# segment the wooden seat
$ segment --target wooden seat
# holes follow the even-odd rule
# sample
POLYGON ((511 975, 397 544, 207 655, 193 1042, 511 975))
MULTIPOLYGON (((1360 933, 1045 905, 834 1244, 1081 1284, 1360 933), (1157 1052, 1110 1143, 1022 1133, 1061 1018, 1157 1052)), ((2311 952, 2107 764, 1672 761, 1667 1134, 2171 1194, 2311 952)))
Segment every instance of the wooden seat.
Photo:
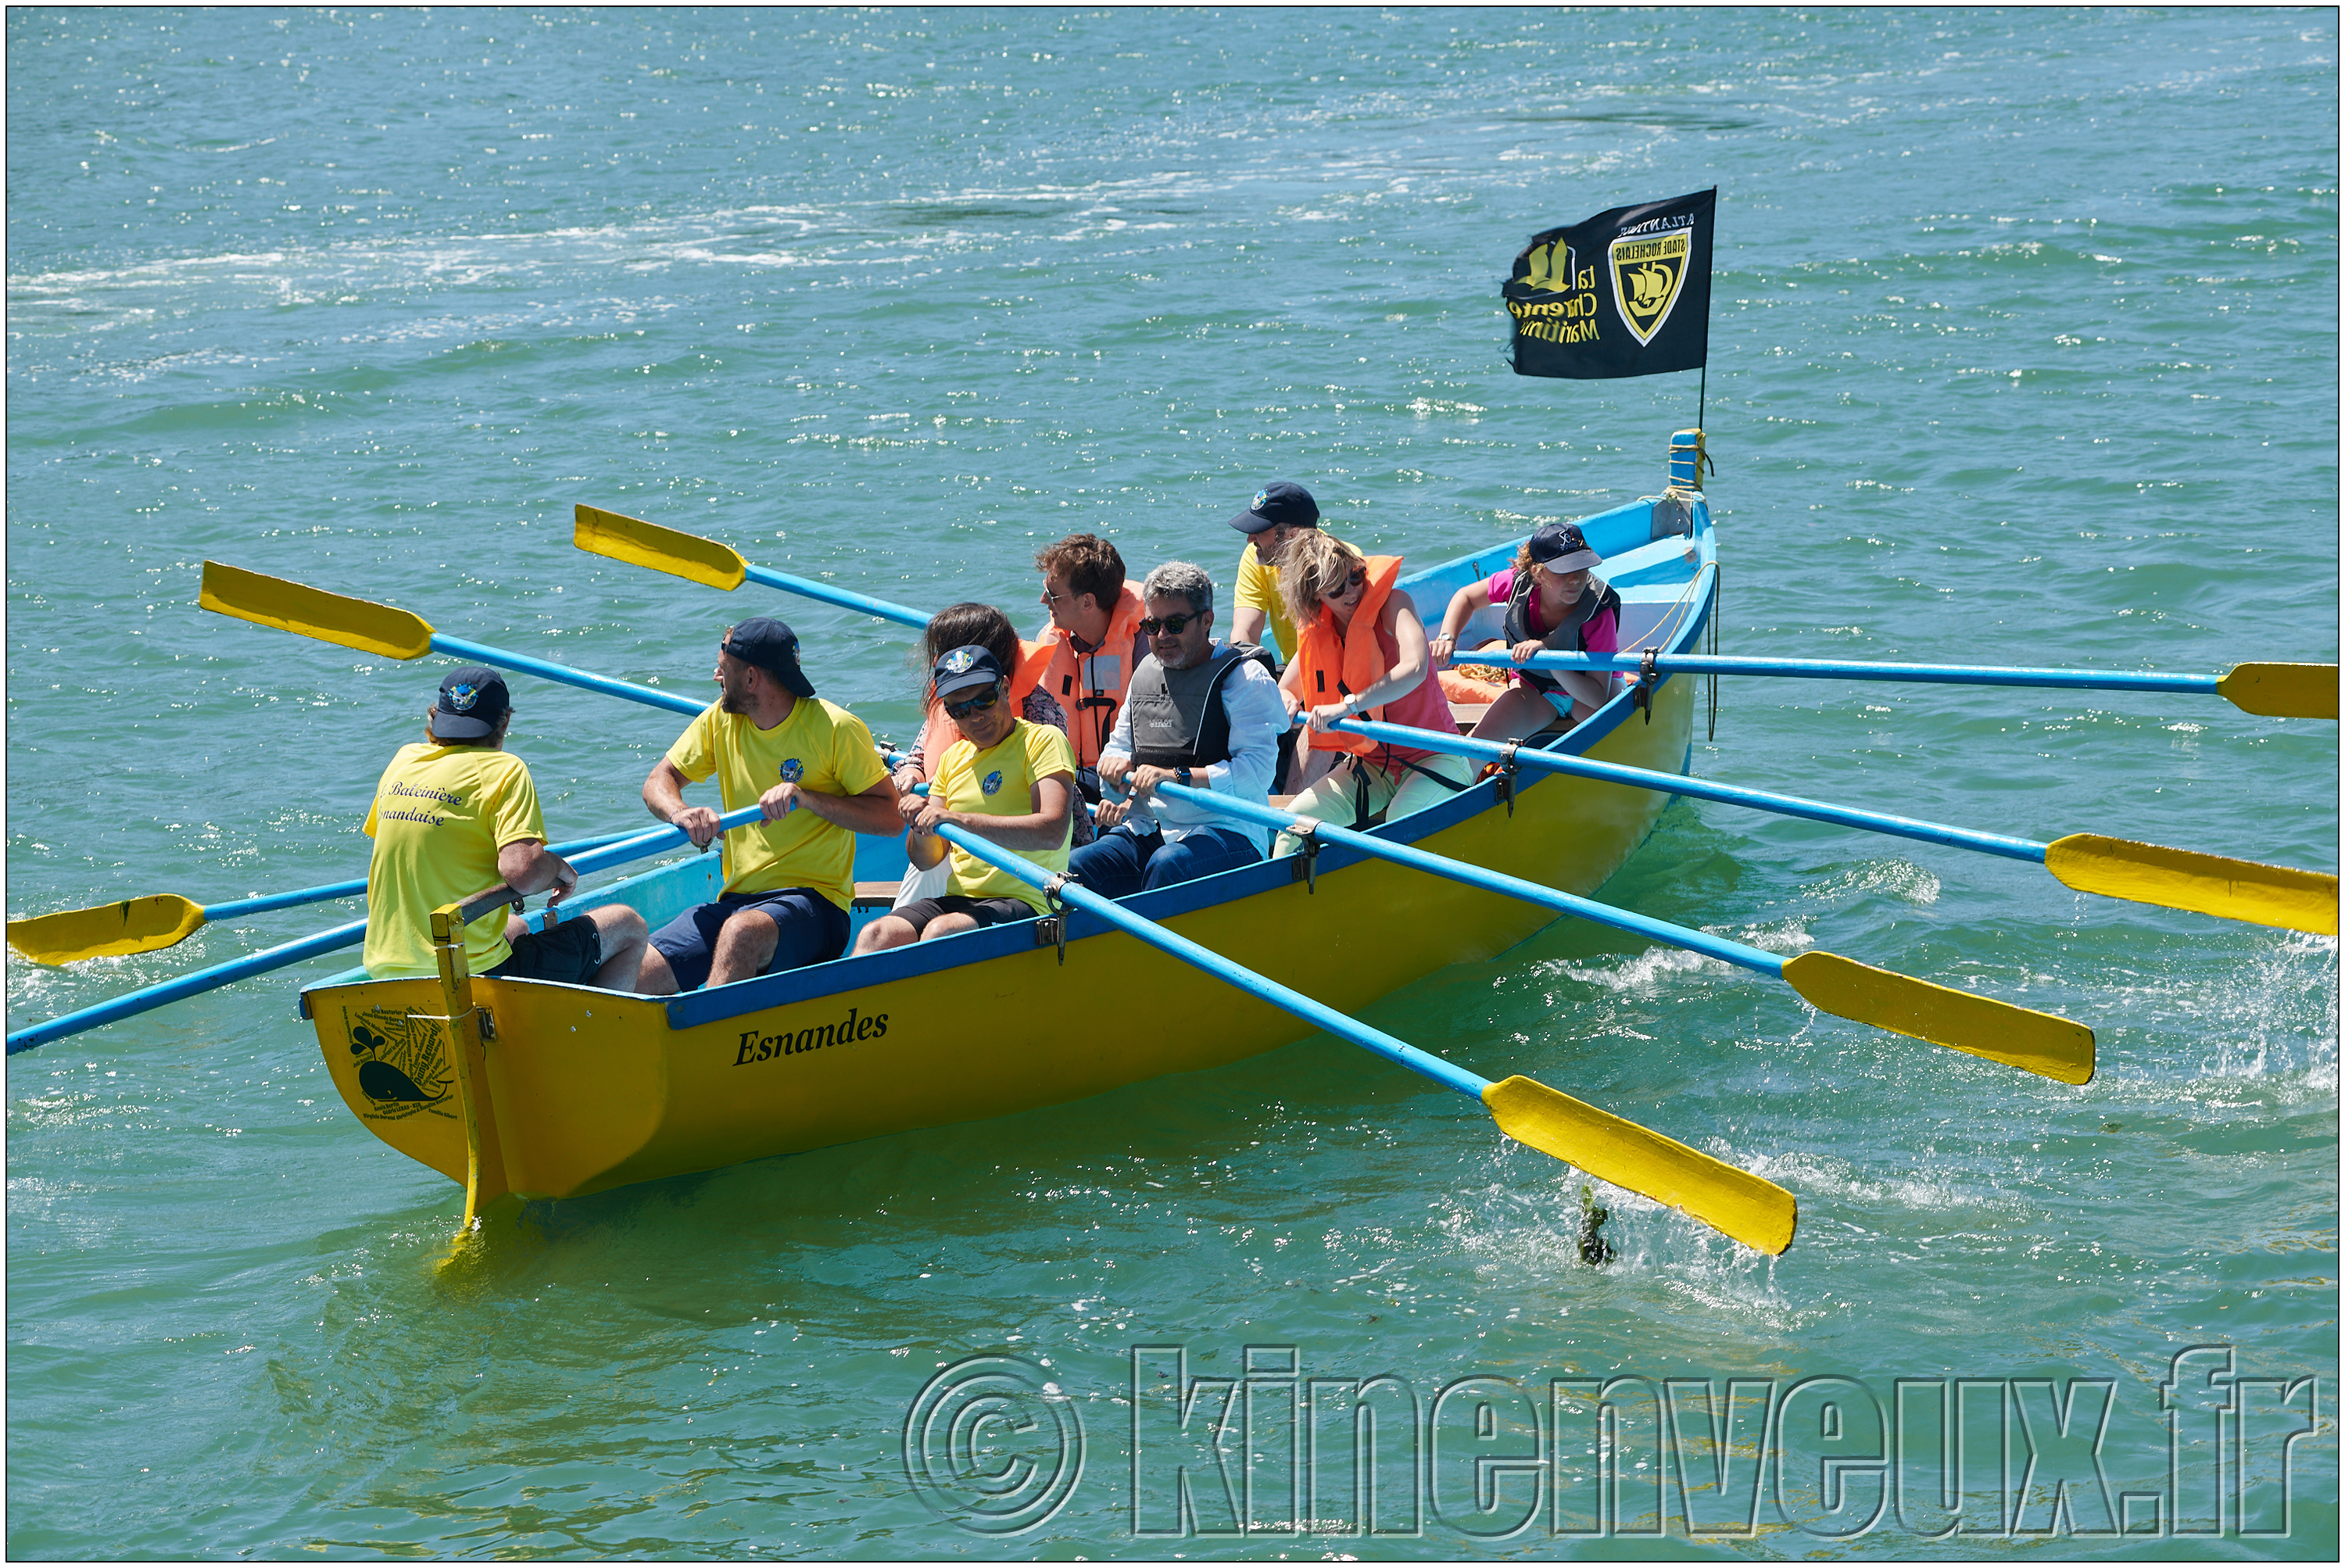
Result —
POLYGON ((892 907, 902 885, 899 881, 858 881, 854 885, 852 907, 860 910, 875 909, 885 910, 892 907))

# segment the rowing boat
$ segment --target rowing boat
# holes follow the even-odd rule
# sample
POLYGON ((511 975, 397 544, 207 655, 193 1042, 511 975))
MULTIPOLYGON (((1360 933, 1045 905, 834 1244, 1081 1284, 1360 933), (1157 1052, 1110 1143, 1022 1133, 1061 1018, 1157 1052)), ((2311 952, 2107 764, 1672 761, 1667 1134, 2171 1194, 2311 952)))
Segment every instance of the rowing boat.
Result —
MULTIPOLYGON (((372 981, 358 969, 309 985, 299 999, 344 1104, 384 1143, 491 1199, 502 1193, 557 1199, 848 1142, 1065 1103, 1165 1074, 1215 1067, 1292 1043, 1309 1032, 1292 1016, 1076 910, 663 999, 503 977, 372 981), (1140 994, 1165 1015, 1213 1020, 1211 1029, 1123 1033, 1105 1050, 1101 1032, 1140 994)), ((1347 1013, 1452 963, 1487 961, 1552 921, 1554 911, 1329 846, 1131 897, 1124 907, 1347 1013)), ((1585 894, 1605 883, 1650 833, 1667 800, 1652 789, 1529 772, 1504 772, 1376 831, 1381 837, 1585 894)), ((1674 490, 1579 520, 1622 600, 1621 647, 1689 652, 1708 626, 1716 584, 1712 521, 1699 492, 1674 490)), ((1692 677, 1661 678, 1641 705, 1627 688, 1575 728, 1524 743, 1650 769, 1684 772, 1696 707, 1692 677)), ((656 926, 719 891, 719 858, 705 855, 660 867, 572 900, 572 910, 624 901, 656 926)), ((1421 617, 1436 626, 1456 589, 1512 563, 1512 541, 1402 579, 1421 617)), ((858 837, 857 928, 883 911, 906 866, 899 840, 858 837)), ((1462 647, 1496 635, 1496 608, 1467 626, 1462 647)))

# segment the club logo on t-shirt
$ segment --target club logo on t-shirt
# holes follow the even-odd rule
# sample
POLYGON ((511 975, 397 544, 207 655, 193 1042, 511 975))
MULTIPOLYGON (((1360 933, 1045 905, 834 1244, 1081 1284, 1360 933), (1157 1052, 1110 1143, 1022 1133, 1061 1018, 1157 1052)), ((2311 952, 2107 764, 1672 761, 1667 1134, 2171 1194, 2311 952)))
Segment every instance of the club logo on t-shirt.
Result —
POLYGON ((803 778, 804 769, 801 759, 795 758, 790 758, 782 762, 779 769, 779 777, 782 782, 796 784, 803 778))
POLYGON ((990 797, 998 794, 1002 785, 1002 773, 998 769, 987 775, 980 785, 983 794, 990 797))

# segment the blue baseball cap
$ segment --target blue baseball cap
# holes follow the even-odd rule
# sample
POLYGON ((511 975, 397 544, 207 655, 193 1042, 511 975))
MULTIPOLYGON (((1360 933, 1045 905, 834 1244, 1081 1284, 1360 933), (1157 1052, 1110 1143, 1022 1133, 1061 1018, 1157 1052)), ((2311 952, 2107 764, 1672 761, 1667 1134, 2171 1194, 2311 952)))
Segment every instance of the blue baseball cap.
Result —
POLYGON ((1319 525, 1319 510, 1310 493, 1300 484, 1284 480, 1271 482, 1255 494, 1250 508, 1229 520, 1230 527, 1251 536, 1280 525, 1311 528, 1319 525))
POLYGON ((435 708, 430 718, 433 737, 444 739, 477 739, 492 736, 511 708, 508 688, 500 674, 484 667, 472 666, 455 669, 441 684, 435 708))
POLYGON ((960 692, 990 686, 1005 679, 1003 670, 992 653, 981 646, 971 645, 955 648, 939 657, 932 668, 933 690, 938 700, 945 701, 960 692))
POLYGON ((732 626, 722 645, 724 650, 743 662, 765 669, 797 697, 812 698, 817 692, 800 667, 797 636, 786 623, 773 617, 756 616, 732 626))

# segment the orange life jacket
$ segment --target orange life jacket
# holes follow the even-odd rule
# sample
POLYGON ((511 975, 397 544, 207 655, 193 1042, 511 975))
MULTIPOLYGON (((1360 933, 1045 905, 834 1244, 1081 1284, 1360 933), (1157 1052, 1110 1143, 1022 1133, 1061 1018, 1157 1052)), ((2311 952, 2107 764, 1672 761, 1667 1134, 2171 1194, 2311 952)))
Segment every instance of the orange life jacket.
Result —
POLYGON ((1069 632, 1053 625, 1049 633, 1053 652, 1043 677, 1045 689, 1057 699, 1068 716, 1068 731, 1078 768, 1095 768, 1110 737, 1133 671, 1132 648, 1146 606, 1128 580, 1120 590, 1103 640, 1091 654, 1078 654, 1069 632))
MULTIPOLYGON (((1294 663, 1299 668, 1303 700, 1307 709, 1344 700, 1377 684, 1390 670, 1376 630, 1383 610, 1398 578, 1402 556, 1371 556, 1366 559, 1368 580, 1350 622, 1349 635, 1339 629, 1333 612, 1323 601, 1315 622, 1300 630, 1294 663)), ((1384 743, 1354 734, 1307 732, 1311 748, 1371 756, 1382 748, 1384 743)), ((1361 716, 1380 720, 1385 710, 1378 706, 1361 716)))
MULTIPOLYGON (((1052 642, 1028 642, 1020 638, 1016 664, 1010 674, 1010 701, 1013 717, 1021 714, 1026 697, 1035 689, 1054 653, 1052 642)), ((932 701, 929 704, 920 750, 928 774, 932 779, 945 748, 962 738, 958 726, 945 714, 942 703, 932 701)))

